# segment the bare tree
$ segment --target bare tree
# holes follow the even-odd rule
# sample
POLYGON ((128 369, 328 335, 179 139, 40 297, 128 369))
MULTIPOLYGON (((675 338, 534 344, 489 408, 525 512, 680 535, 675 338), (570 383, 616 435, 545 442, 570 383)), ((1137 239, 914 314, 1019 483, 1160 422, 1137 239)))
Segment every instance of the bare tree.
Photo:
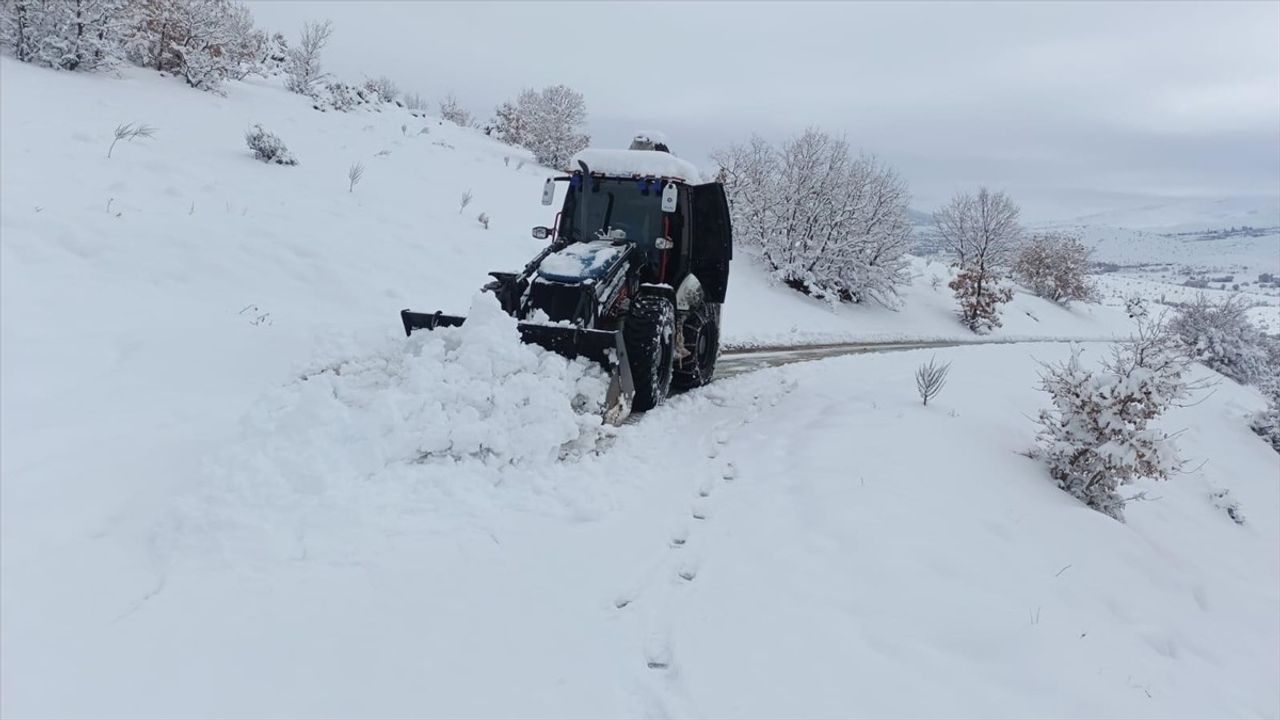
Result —
POLYGON ((405 107, 411 110, 426 110, 428 106, 427 100, 419 94, 414 92, 403 94, 401 101, 405 107))
POLYGON ((1022 232, 1019 222, 1020 209, 1004 192, 993 192, 982 186, 976 196, 965 193, 956 194, 948 205, 934 213, 936 232, 951 255, 956 266, 962 269, 977 269, 981 272, 999 271, 1008 267, 1017 248, 1022 232))
POLYGON ((461 214, 473 199, 472 191, 468 190, 462 194, 460 202, 459 214, 461 214))
POLYGON ((332 21, 326 20, 320 23, 307 22, 303 27, 298 45, 289 50, 289 57, 286 66, 286 86, 290 91, 309 96, 315 94, 315 88, 326 76, 321 67, 320 54, 333 32, 332 21))
POLYGON ((109 149, 107 157, 111 158, 115 146, 121 139, 130 142, 139 138, 151 138, 155 135, 156 129, 143 123, 124 123, 117 126, 113 133, 114 137, 109 149))
POLYGON ((934 219, 937 234, 952 256, 953 264, 961 272, 950 285, 957 295, 962 322, 977 333, 999 325, 998 305, 1011 299, 1012 293, 1000 284, 1017 248, 1022 232, 1018 221, 1020 210, 1004 192, 992 192, 983 186, 976 196, 964 193, 957 194, 948 205, 935 212, 934 219))
POLYGON ((348 172, 349 186, 349 192, 353 192, 355 185, 359 183, 363 176, 364 172, 364 165, 359 162, 355 162, 350 167, 348 172))
POLYGON ((939 394, 945 385, 951 364, 947 363, 940 365, 936 364, 935 360, 932 356, 929 362, 918 367, 915 375, 917 388, 923 404, 927 406, 929 400, 939 394))

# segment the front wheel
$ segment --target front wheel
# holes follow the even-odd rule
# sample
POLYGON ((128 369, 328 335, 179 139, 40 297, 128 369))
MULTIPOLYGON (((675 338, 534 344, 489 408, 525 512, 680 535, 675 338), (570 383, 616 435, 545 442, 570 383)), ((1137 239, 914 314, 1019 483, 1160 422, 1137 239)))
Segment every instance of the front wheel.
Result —
POLYGON ((632 403, 633 410, 642 412, 661 404, 666 398, 671 387, 674 350, 675 311, 670 300, 656 295, 643 295, 633 299, 623 328, 624 340, 629 358, 635 393, 632 403))
POLYGON ((682 360, 674 369, 673 386, 679 391, 687 390, 705 385, 712 380, 720 349, 719 332, 720 304, 716 303, 705 303, 688 312, 684 320, 681 333, 686 353, 682 360))

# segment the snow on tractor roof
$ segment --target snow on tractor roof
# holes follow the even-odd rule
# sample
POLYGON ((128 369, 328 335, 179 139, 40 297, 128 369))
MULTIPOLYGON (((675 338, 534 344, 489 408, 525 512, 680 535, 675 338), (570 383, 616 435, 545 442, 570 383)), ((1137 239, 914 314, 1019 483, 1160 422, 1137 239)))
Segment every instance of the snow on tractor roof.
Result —
POLYGON ((578 160, 586 163, 591 172, 612 176, 630 177, 634 176, 675 178, 691 183, 700 183, 702 179, 701 174, 693 164, 666 152, 645 150, 585 149, 574 156, 570 163, 570 171, 578 169, 578 160))

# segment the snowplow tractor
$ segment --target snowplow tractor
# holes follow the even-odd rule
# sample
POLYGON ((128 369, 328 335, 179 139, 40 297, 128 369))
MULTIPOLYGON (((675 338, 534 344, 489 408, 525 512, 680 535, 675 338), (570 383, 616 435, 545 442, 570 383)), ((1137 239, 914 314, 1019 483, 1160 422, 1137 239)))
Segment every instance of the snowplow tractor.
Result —
MULTIPOLYGON (((558 184, 566 187, 562 206, 552 227, 534 227, 533 236, 551 242, 519 272, 493 272, 484 289, 495 294, 503 310, 517 319, 521 339, 570 358, 584 358, 601 365, 611 376, 603 414, 606 422, 618 424, 633 411, 646 411, 664 402, 670 392, 690 389, 711 382, 719 349, 720 307, 724 300, 732 251, 732 234, 725 194, 720 183, 700 183, 696 168, 666 151, 665 143, 632 143, 632 148, 658 146, 664 149, 584 150, 574 158, 575 171, 546 180, 542 204, 552 205, 558 184)), ((405 332, 463 325, 465 317, 403 310, 401 316, 405 332)))

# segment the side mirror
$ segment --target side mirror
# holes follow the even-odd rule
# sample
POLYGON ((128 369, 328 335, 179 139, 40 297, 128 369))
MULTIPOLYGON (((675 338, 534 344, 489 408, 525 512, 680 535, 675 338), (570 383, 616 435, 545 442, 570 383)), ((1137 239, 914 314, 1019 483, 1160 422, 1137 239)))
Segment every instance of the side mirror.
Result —
POLYGON ((551 233, 551 229, 543 226, 536 226, 532 228, 532 235, 535 239, 544 240, 548 238, 551 233))
POLYGON ((663 250, 668 250, 674 248, 674 243, 671 239, 664 237, 659 237, 655 239, 654 245, 656 249, 663 250))
POLYGON ((675 183, 667 183, 663 189, 661 201, 661 208, 662 212, 667 213, 675 212, 677 205, 678 189, 675 183))
POLYGON ((544 184, 541 203, 545 206, 549 206, 554 203, 555 185, 553 178, 548 178, 544 184))

